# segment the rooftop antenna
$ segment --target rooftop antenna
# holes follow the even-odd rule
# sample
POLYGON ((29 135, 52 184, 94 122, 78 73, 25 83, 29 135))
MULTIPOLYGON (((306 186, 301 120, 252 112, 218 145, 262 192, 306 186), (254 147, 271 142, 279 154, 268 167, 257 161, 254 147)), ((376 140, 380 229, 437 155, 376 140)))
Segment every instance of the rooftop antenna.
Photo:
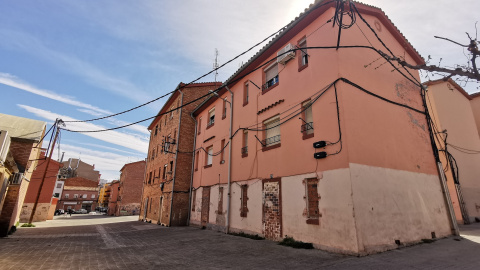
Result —
POLYGON ((219 53, 217 48, 215 48, 215 60, 213 66, 214 71, 215 69, 215 82, 214 80, 215 84, 217 82, 218 70, 219 67, 218 62, 218 57, 219 53))

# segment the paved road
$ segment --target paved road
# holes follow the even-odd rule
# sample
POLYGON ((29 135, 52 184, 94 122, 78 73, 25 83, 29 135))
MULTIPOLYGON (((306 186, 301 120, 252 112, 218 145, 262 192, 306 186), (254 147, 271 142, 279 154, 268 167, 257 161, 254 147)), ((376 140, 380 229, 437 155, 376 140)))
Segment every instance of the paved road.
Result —
POLYGON ((343 269, 480 269, 480 223, 462 227, 462 237, 453 237, 442 239, 430 244, 423 244, 363 257, 355 257, 329 253, 318 250, 301 250, 280 246, 271 241, 253 240, 190 227, 169 228, 136 221, 136 217, 118 217, 75 215, 71 218, 58 217, 54 220, 37 224, 37 228, 19 228, 16 233, 7 238, 0 238, 0 269, 168 269, 226 269, 316 269, 320 268, 343 269))

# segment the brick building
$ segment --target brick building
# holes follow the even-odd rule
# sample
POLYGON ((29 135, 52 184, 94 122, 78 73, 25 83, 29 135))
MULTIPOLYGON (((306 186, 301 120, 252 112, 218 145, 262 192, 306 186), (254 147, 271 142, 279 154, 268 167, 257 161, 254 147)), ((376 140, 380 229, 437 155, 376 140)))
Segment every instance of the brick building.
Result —
POLYGON ((2 194, 0 194, 2 198, 0 208, 0 237, 6 236, 11 229, 19 220, 21 210, 33 171, 39 162, 41 141, 45 133, 46 126, 46 122, 3 114, 0 114, 0 130, 10 138, 10 142, 6 159, 0 167, 0 179, 2 194), (4 167, 9 167, 6 171, 4 167))
POLYGON ((187 224, 189 192, 191 178, 192 156, 194 141, 195 123, 190 114, 204 99, 194 100, 203 96, 221 84, 210 82, 208 83, 198 83, 187 85, 180 83, 160 111, 157 117, 153 120, 148 129, 151 132, 145 177, 140 218, 155 223, 170 226, 187 224), (184 107, 177 110, 175 109, 192 101, 184 107))
POLYGON ((95 181, 98 183, 101 175, 99 171, 95 170, 95 165, 91 165, 84 162, 79 159, 71 158, 68 160, 63 162, 63 167, 60 172, 61 178, 66 178, 79 177, 90 180, 95 181))
MULTIPOLYGON (((56 208, 56 201, 52 206, 52 197, 56 183, 58 171, 62 167, 62 163, 52 160, 49 163, 47 172, 45 175, 44 183, 39 197, 35 216, 34 214, 33 222, 46 221, 51 207, 56 208)), ((29 221, 33 207, 38 195, 40 185, 49 159, 45 157, 46 153, 46 149, 42 149, 41 156, 42 161, 36 167, 32 175, 23 205, 20 217, 20 221, 25 223, 29 221)))
POLYGON ((118 210, 118 198, 119 184, 119 180, 114 180, 108 185, 110 185, 108 201, 108 210, 107 214, 113 216, 118 210))
POLYGON ((146 161, 142 160, 142 161, 135 162, 124 165, 120 171, 119 190, 116 216, 125 215, 138 215, 140 211, 140 207, 142 198, 143 183, 145 175, 145 169, 146 161))
POLYGON ((76 210, 85 209, 89 212, 94 210, 97 204, 98 196, 98 182, 83 178, 79 177, 75 177, 73 178, 69 178, 64 181, 64 187, 62 195, 60 199, 57 204, 57 209, 62 209, 66 211, 70 209, 76 210))

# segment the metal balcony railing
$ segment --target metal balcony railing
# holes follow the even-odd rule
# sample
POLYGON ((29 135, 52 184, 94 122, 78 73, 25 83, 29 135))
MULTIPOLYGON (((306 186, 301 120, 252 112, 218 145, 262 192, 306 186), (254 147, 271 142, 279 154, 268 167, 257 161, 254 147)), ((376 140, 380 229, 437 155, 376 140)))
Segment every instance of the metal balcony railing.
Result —
POLYGON ((207 124, 207 126, 212 126, 215 122, 215 118, 210 118, 207 124))
POLYGON ((281 139, 280 135, 275 135, 277 136, 273 136, 266 139, 262 141, 264 147, 266 147, 274 145, 280 143, 281 139))
POLYGON ((313 132, 313 122, 309 122, 307 123, 306 123, 302 125, 301 126, 301 132, 304 133, 309 133, 313 132))
POLYGON ((269 80, 263 85, 262 86, 262 91, 264 91, 271 87, 279 82, 279 77, 277 74, 276 76, 269 80))

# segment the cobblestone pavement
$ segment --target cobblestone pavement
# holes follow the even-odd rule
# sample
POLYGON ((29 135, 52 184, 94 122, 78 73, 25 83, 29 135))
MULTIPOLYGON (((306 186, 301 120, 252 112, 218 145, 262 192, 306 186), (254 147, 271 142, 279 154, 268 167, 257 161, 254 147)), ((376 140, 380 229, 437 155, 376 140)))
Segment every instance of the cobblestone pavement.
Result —
POLYGON ((319 268, 344 269, 480 269, 480 223, 462 227, 462 237, 450 237, 428 244, 423 244, 363 257, 355 257, 329 253, 318 250, 302 250, 279 246, 276 242, 254 240, 191 227, 177 227, 169 228, 137 221, 135 217, 118 217, 75 215, 71 217, 57 217, 52 221, 37 223, 37 228, 19 228, 16 233, 7 238, 0 238, 0 269, 194 269, 315 269, 319 268))

